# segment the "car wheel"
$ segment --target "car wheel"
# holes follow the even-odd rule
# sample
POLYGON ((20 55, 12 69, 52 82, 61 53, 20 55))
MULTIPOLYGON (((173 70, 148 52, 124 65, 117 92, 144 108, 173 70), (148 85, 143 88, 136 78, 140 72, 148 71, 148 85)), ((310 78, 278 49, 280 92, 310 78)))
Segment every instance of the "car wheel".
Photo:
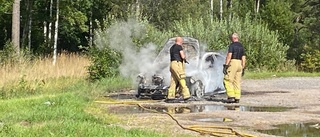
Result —
POLYGON ((196 96, 198 98, 203 98, 204 94, 204 88, 203 84, 201 80, 198 80, 194 82, 191 87, 191 91, 192 95, 196 96))

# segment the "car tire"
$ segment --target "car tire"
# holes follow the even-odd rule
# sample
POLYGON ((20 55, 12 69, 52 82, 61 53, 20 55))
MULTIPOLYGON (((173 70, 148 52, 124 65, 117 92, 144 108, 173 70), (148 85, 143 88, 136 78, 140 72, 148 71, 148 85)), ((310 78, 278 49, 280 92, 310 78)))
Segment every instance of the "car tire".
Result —
POLYGON ((199 80, 195 81, 191 86, 191 90, 190 88, 191 91, 190 91, 192 95, 200 99, 204 97, 204 86, 201 80, 199 80))

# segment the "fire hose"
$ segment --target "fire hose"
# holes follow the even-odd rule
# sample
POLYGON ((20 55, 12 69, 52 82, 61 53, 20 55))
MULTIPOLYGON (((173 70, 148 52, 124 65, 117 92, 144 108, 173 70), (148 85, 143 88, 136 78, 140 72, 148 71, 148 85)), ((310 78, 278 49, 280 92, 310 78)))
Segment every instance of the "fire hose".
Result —
POLYGON ((255 137, 254 135, 244 134, 246 133, 241 133, 229 127, 217 126, 203 126, 199 125, 185 126, 181 125, 177 119, 173 117, 170 113, 166 112, 161 112, 151 109, 149 109, 141 105, 141 103, 160 102, 158 101, 118 101, 95 101, 96 103, 109 104, 119 104, 132 105, 136 105, 143 109, 148 111, 150 112, 166 114, 173 120, 175 121, 177 125, 183 129, 192 131, 197 132, 203 135, 204 134, 220 137, 223 137, 227 135, 231 135, 243 137, 255 137), (214 131, 214 129, 219 129, 219 131, 214 131), (220 131, 222 130, 227 130, 225 131, 220 131))

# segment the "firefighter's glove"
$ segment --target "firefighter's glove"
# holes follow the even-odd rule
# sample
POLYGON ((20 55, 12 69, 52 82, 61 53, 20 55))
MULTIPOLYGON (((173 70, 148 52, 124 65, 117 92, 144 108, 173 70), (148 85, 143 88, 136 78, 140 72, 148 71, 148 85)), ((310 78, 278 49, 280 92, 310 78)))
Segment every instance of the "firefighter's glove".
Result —
POLYGON ((226 76, 228 72, 227 72, 229 65, 225 65, 224 63, 223 68, 223 72, 226 76))
POLYGON ((242 71, 242 75, 243 77, 245 73, 245 69, 243 69, 242 71))
POLYGON ((188 64, 190 63, 185 59, 183 59, 184 62, 188 64))

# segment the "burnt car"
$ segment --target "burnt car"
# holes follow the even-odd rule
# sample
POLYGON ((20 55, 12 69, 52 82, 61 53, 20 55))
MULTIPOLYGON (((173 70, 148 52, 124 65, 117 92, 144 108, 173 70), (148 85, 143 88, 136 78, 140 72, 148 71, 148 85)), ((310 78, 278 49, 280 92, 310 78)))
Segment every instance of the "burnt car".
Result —
MULTIPOLYGON (((183 37, 183 42, 182 46, 185 53, 188 63, 186 63, 186 82, 192 96, 196 98, 201 99, 207 96, 212 96, 218 94, 225 93, 225 89, 223 83, 223 65, 225 60, 225 56, 221 53, 217 52, 211 52, 205 51, 205 46, 201 46, 198 40, 194 38, 190 37, 183 37)), ((169 68, 170 64, 170 55, 169 50, 175 42, 175 38, 170 38, 166 43, 163 48, 159 53, 152 64, 153 68, 152 72, 142 73, 137 76, 137 97, 140 98, 165 99, 167 95, 170 82, 170 72, 169 68)), ((179 89, 176 95, 179 96, 179 89)))

